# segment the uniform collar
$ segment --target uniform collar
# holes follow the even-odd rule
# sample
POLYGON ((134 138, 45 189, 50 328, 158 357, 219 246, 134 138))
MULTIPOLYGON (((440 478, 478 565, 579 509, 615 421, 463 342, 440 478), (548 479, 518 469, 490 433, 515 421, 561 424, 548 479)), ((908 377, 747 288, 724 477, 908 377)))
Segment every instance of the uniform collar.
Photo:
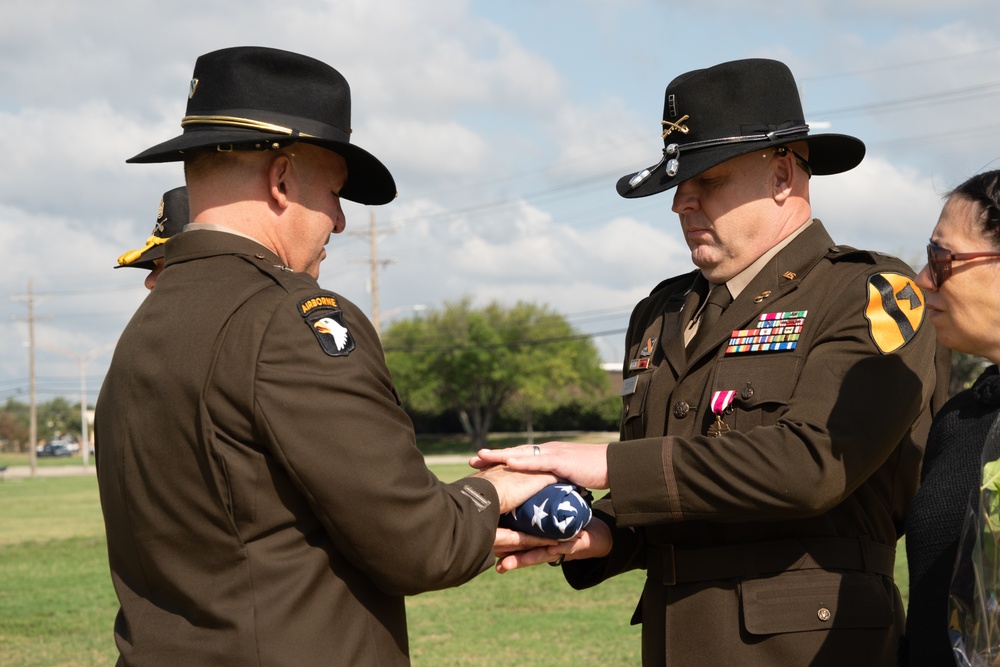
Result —
POLYGON ((200 224, 196 227, 187 226, 183 232, 172 237, 165 245, 165 266, 193 260, 220 255, 238 255, 249 256, 279 266, 284 265, 275 252, 250 237, 225 228, 210 229, 200 224))
POLYGON ((770 249, 748 267, 725 283, 734 301, 769 262, 783 249, 813 224, 814 220, 808 220, 792 233, 770 249))

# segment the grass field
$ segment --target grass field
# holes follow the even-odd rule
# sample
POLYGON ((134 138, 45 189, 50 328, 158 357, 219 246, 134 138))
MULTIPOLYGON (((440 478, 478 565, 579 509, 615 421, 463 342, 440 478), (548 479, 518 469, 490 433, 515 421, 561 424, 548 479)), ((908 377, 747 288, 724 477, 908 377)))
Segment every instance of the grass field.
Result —
MULTIPOLYGON (((20 479, 0 481, 0 667, 84 667, 113 664, 117 655, 111 634, 117 604, 110 582, 96 480, 93 476, 20 479)), ((639 629, 628 624, 642 585, 642 573, 632 572, 587 591, 572 591, 556 569, 543 566, 501 575, 488 571, 463 587, 415 596, 407 600, 411 654, 414 667, 443 667, 535 665, 558 666, 596 665, 613 667, 639 664, 639 629)), ((433 467, 439 478, 450 481, 468 472, 464 464, 433 467)), ((905 558, 900 547, 897 568, 898 582, 905 595, 905 558)))
MULTIPOLYGON (((113 665, 117 656, 111 632, 118 605, 110 582, 96 480, 93 476, 9 479, 0 483, 0 664, 4 667, 81 667, 113 665)), ((538 567, 501 576, 490 570, 463 587, 415 596, 407 600, 412 662, 417 667, 599 664, 603 666, 634 665, 639 661, 638 629, 627 625, 643 582, 641 573, 632 573, 586 592, 572 591, 555 568, 538 567)), ((453 480, 470 470, 462 464, 433 468, 441 479, 453 480)))

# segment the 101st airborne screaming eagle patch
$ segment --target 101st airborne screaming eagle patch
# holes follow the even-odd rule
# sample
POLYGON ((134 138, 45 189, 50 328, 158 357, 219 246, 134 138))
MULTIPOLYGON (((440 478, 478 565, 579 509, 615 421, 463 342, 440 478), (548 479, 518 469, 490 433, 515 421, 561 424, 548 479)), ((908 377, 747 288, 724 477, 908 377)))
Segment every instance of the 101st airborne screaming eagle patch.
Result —
POLYGON ((298 305, 298 309, 307 324, 315 335, 323 351, 330 356, 347 356, 355 347, 355 341, 344 323, 342 311, 334 297, 330 295, 316 295, 301 301, 298 305))
POLYGON ((867 302, 864 314, 868 321, 871 338, 882 354, 888 354, 900 348, 913 338, 921 325, 925 314, 924 296, 912 278, 896 273, 879 273, 869 277, 867 284, 867 302))

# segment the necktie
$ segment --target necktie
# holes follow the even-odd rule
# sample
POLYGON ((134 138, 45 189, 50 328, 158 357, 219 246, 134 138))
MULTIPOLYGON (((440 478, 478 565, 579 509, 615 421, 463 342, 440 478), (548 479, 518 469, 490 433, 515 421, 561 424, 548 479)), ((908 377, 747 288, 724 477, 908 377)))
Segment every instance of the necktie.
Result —
POLYGON ((687 346, 688 350, 693 350, 714 326, 723 311, 733 301, 726 285, 722 284, 715 287, 710 291, 703 309, 697 331, 687 346))

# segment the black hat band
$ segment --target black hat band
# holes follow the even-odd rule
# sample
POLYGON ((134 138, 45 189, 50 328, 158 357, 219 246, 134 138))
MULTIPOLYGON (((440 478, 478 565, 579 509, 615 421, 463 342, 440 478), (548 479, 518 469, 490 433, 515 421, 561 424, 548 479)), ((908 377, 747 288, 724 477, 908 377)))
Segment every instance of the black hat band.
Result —
POLYGON ((657 164, 634 175, 629 182, 629 190, 634 189, 649 178, 658 169, 666 162, 666 175, 672 177, 676 175, 680 165, 679 160, 682 146, 685 151, 691 151, 731 144, 779 140, 783 137, 808 133, 808 124, 794 127, 777 130, 771 130, 763 134, 743 135, 705 140, 687 143, 682 145, 674 143, 668 144, 663 150, 663 156, 657 164))

